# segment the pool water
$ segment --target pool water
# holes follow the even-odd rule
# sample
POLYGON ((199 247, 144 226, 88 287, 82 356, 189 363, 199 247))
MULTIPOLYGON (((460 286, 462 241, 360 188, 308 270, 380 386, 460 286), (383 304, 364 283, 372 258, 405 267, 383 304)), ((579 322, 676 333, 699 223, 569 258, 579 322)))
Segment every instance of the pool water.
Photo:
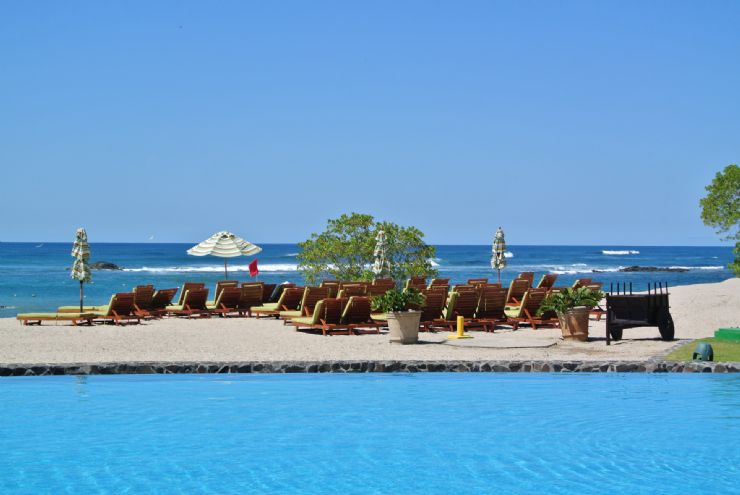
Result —
POLYGON ((594 374, 439 374, 277 375, 176 375, 0 378, 0 494, 117 493, 338 493, 342 494, 417 493, 601 493, 740 493, 740 377, 728 375, 594 374))

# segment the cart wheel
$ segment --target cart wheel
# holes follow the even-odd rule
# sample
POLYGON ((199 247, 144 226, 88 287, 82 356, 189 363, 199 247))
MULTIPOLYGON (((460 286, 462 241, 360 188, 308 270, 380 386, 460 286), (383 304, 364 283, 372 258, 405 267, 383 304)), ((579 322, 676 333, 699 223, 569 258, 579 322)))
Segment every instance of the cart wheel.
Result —
POLYGON ((610 331, 609 332, 612 340, 618 341, 622 339, 623 329, 619 328, 612 328, 608 330, 610 331))
POLYGON ((675 334, 674 324, 670 313, 666 311, 660 314, 658 320, 658 325, 661 337, 664 340, 669 341, 674 339, 674 332, 675 334))

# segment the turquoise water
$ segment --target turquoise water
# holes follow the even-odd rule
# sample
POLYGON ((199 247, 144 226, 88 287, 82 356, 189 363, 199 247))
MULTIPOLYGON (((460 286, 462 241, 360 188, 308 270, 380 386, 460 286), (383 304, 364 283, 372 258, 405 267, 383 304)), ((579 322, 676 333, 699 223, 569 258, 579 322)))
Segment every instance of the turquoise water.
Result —
POLYGON ((740 485, 740 377, 703 375, 597 374, 572 375, 552 374, 366 374, 362 375, 205 375, 54 377, 3 378, 0 382, 0 492, 4 494, 118 493, 338 493, 345 494, 420 493, 429 494, 468 493, 695 494, 738 493, 740 485))
MULTIPOLYGON (((717 282, 733 277, 726 265, 732 260, 732 249, 728 247, 688 247, 602 246, 508 246, 508 266, 501 275, 505 284, 522 271, 535 271, 538 277, 546 272, 559 274, 558 285, 570 285, 576 278, 590 277, 605 284, 620 282, 633 283, 635 289, 645 290, 647 282, 665 282, 672 286, 699 283, 717 282), (618 268, 633 265, 667 267, 683 267, 689 271, 679 273, 620 273, 618 268)), ((109 261, 123 267, 123 271, 94 271, 92 284, 86 287, 86 304, 106 304, 113 292, 128 291, 138 284, 154 284, 157 288, 178 287, 187 281, 202 281, 212 288, 223 276, 223 261, 217 258, 188 256, 185 252, 189 244, 102 244, 92 242, 92 261, 109 261)), ((11 316, 23 311, 50 311, 61 305, 74 305, 79 299, 79 286, 69 275, 71 243, 0 243, 0 317, 11 316)), ((450 278, 453 284, 466 282, 468 278, 496 277, 490 266, 491 246, 448 246, 437 246, 437 256, 433 261, 442 277, 450 278)), ((263 244, 263 251, 257 257, 261 272, 258 279, 270 283, 289 282, 304 283, 295 258, 300 249, 295 244, 263 244)), ((230 277, 243 281, 250 280, 247 265, 252 258, 230 260, 230 277)))

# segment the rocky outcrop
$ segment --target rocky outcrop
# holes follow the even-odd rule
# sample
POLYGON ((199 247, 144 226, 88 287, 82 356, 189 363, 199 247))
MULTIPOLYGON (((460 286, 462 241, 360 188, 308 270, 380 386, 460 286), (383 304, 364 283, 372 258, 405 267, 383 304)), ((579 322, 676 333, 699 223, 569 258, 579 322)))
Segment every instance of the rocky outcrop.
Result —
POLYGON ((625 267, 619 269, 619 272, 677 272, 681 273, 690 271, 686 268, 667 267, 641 266, 633 266, 625 267))
POLYGON ((100 261, 89 264, 90 269, 101 270, 121 270, 122 268, 115 264, 110 262, 104 261, 100 261))
POLYGON ((281 362, 205 363, 114 363, 34 364, 0 365, 0 376, 92 375, 103 374, 240 373, 358 373, 381 372, 587 372, 650 372, 731 373, 740 372, 740 362, 724 362, 618 361, 413 361, 328 361, 324 362, 280 361, 281 362))

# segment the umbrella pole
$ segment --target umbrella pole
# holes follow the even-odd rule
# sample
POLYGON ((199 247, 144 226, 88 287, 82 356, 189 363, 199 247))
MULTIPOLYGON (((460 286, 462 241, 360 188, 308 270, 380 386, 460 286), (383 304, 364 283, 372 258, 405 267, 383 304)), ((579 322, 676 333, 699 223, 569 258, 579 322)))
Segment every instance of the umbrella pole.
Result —
POLYGON ((84 312, 83 311, 83 281, 80 281, 80 313, 84 312))
POLYGON ((501 271, 502 270, 498 269, 498 283, 501 284, 501 271))
POLYGON ((227 258, 224 258, 224 268, 225 278, 223 279, 227 280, 228 279, 227 262, 227 258))

